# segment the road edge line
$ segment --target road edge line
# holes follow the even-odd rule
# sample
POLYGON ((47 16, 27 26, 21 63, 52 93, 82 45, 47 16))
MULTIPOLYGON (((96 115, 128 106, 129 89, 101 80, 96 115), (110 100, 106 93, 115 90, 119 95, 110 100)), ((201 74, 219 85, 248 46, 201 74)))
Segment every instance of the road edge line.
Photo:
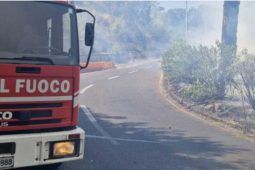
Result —
POLYGON ((94 84, 91 84, 87 86, 80 91, 80 94, 84 94, 88 89, 94 86, 94 84))
POLYGON ((101 134, 104 138, 109 140, 113 145, 118 145, 120 144, 106 132, 99 124, 92 114, 87 108, 85 105, 80 105, 80 107, 83 111, 84 113, 88 118, 93 125, 101 134))
POLYGON ((106 79, 111 80, 121 77, 117 75, 117 76, 108 77, 108 78, 106 79))

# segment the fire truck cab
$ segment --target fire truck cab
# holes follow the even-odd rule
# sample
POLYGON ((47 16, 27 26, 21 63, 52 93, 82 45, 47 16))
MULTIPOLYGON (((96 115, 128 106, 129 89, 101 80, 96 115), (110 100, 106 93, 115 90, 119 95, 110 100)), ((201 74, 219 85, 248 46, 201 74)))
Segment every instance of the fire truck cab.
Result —
POLYGON ((95 17, 88 11, 81 9, 77 9, 71 4, 60 2, 0 2, 0 112, 0 169, 9 169, 23 167, 42 165, 51 165, 57 167, 63 162, 82 159, 84 154, 85 131, 78 127, 78 119, 79 107, 78 103, 80 71, 79 40, 78 36, 77 13, 86 12, 92 17, 92 22, 87 23, 84 27, 85 33, 84 41, 85 45, 89 47, 89 53, 84 67, 88 65, 94 41, 94 37, 95 17))

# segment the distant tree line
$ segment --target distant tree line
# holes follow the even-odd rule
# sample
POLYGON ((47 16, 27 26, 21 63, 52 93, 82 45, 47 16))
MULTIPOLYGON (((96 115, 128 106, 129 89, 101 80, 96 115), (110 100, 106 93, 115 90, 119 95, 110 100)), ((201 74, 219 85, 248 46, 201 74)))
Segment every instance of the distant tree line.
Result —
MULTIPOLYGON (((143 54, 150 51, 153 52, 163 50, 167 48, 171 42, 178 38, 184 38, 185 30, 184 32, 185 24, 185 9, 170 9, 166 10, 159 6, 158 2, 150 2, 145 2, 76 2, 77 6, 87 9, 93 12, 97 19, 96 28, 95 53, 103 53, 112 54, 111 56, 117 55, 119 58, 124 57, 131 53, 133 55, 137 58, 147 57, 143 54)), ((192 8, 188 10, 189 18, 189 25, 191 29, 198 27, 203 24, 202 12, 201 8, 192 8)), ((87 18, 81 18, 85 22, 87 18)))

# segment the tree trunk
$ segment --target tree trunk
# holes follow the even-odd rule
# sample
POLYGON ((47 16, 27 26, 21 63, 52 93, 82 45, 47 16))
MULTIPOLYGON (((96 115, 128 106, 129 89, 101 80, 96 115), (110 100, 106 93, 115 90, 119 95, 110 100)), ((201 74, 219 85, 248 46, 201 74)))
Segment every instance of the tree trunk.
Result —
POLYGON ((220 99, 224 99, 225 95, 226 86, 226 82, 230 80, 232 78, 228 71, 227 71, 229 66, 231 65, 236 55, 237 32, 238 20, 239 7, 240 3, 239 1, 224 1, 223 17, 222 32, 222 37, 221 56, 221 60, 219 66, 219 73, 220 71, 219 78, 217 88, 217 98, 220 99))

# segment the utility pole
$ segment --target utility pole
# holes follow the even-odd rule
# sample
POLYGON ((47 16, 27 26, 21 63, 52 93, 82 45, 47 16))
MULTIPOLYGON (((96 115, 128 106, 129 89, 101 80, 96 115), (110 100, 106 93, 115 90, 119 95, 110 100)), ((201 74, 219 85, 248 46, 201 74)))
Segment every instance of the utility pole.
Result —
POLYGON ((222 41, 223 45, 231 45, 236 46, 237 40, 237 33, 238 17, 240 1, 225 1, 224 4, 223 18, 222 31, 222 41))
POLYGON ((221 40, 222 44, 221 51, 221 60, 219 66, 220 75, 219 76, 217 91, 218 99, 223 99, 225 96, 226 82, 232 78, 230 74, 228 73, 227 69, 232 63, 236 55, 237 39, 237 34, 238 18, 240 1, 224 1, 223 12, 222 32, 222 36, 221 40))
POLYGON ((185 39, 187 43, 188 41, 188 1, 186 0, 185 2, 186 6, 185 15, 185 39))

